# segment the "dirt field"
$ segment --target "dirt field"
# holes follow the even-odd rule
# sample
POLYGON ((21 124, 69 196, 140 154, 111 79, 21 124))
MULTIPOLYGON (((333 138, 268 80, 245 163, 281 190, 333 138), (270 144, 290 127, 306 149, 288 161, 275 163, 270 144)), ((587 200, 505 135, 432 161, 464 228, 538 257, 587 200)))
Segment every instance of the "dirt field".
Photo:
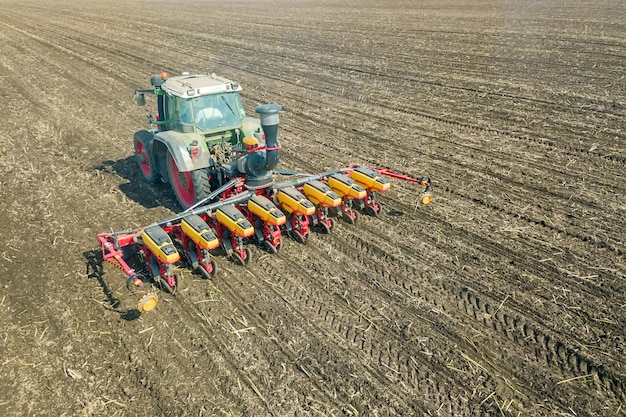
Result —
POLYGON ((70 1, 0 0, 0 91, 3 126, 0 137, 0 416, 45 416, 617 416, 626 414, 626 263, 626 118, 626 5, 619 1, 499 1, 319 0, 157 1, 135 0, 70 1), (149 87, 149 75, 161 72, 214 72, 240 82, 249 114, 261 102, 281 103, 282 168, 318 172, 353 162, 380 165, 413 176, 428 175, 434 182, 434 203, 422 207, 418 187, 396 181, 382 199, 385 209, 379 218, 361 217, 355 226, 340 223, 331 236, 313 234, 305 247, 289 239, 277 256, 252 247, 254 260, 246 269, 218 256, 219 275, 209 281, 187 272, 176 296, 162 295, 156 311, 134 316, 137 299, 126 290, 124 273, 97 260, 96 233, 147 225, 179 210, 168 186, 146 184, 132 159, 134 131, 146 127, 145 110, 134 107, 133 89, 149 87))

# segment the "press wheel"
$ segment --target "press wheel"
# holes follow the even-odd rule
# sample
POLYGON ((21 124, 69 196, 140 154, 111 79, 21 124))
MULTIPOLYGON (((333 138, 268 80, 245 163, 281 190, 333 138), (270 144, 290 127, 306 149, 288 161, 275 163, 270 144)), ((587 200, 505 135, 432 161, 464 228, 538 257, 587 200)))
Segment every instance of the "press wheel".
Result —
POLYGON ((236 264, 243 266, 247 265, 250 261, 251 257, 251 252, 249 248, 245 248, 242 254, 241 254, 237 252, 233 252, 232 256, 236 264))
POLYGON ((297 242, 305 245, 308 239, 308 233, 307 235, 303 235, 303 234, 296 230, 292 230, 291 235, 293 239, 297 242))

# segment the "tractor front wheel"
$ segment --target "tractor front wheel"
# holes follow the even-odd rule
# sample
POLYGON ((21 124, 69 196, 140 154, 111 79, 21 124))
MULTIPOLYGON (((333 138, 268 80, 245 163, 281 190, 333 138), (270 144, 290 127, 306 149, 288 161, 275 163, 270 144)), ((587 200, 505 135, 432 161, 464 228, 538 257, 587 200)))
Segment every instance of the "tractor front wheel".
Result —
POLYGON ((157 168, 156 162, 151 147, 151 136, 150 132, 145 131, 141 131, 136 133, 134 137, 135 159, 143 176, 148 182, 156 183, 160 182, 160 175, 157 168))
POLYGON ((172 155, 168 154, 167 163, 170 182, 177 199, 182 208, 187 209, 210 194, 210 184, 207 169, 200 169, 184 172, 180 172, 172 155))

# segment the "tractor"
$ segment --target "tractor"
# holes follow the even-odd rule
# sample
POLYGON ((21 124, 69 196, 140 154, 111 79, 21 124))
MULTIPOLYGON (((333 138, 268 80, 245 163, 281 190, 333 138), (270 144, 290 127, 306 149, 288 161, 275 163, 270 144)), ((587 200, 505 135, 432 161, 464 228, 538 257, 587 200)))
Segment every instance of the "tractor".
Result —
MULTIPOLYGON (((135 93, 137 105, 145 106, 145 92, 157 95, 157 111, 156 118, 149 113, 148 118, 152 130, 138 130, 134 136, 135 157, 144 178, 153 183, 162 182, 170 184, 181 207, 185 210, 206 198, 211 191, 221 186, 229 179, 246 172, 249 185, 261 185, 272 179, 270 173, 277 163, 279 146, 275 136, 273 142, 265 144, 259 119, 246 116, 240 94, 241 86, 237 83, 216 75, 192 75, 185 73, 179 76, 169 77, 165 73, 151 76, 152 89, 138 89, 135 93), (243 160, 239 156, 253 154, 243 160), (247 152, 256 147, 255 152, 247 152)), ((271 116, 279 111, 279 106, 257 107, 259 114, 271 116)))
MULTIPOLYGON (((180 274, 174 266, 181 263, 206 278, 211 278, 218 272, 214 254, 223 253, 239 265, 248 265, 253 254, 247 244, 255 244, 271 254, 281 250, 284 234, 301 244, 306 243, 312 229, 327 234, 334 229, 338 218, 352 224, 357 220, 357 211, 376 217, 382 209, 375 196, 390 189, 389 177, 420 184, 424 191, 423 204, 431 203, 430 179, 425 176, 414 178, 385 168, 349 164, 345 167, 314 174, 276 170, 280 157, 280 144, 278 138, 280 105, 271 103, 259 105, 254 109, 260 118, 248 117, 242 103, 239 84, 221 76, 185 73, 170 78, 165 73, 151 76, 152 88, 135 90, 136 105, 146 105, 145 93, 155 94, 157 114, 147 116, 151 129, 137 131, 134 135, 134 156, 142 176, 148 181, 169 183, 183 212, 140 229, 101 233, 97 237, 104 260, 122 269, 127 275, 127 285, 132 291, 149 283, 166 292, 174 293, 180 282, 180 274), (139 254, 143 267, 137 272, 129 262, 129 254, 139 254)), ((138 309, 143 312, 154 308, 157 300, 156 293, 150 293, 141 299, 138 309)))

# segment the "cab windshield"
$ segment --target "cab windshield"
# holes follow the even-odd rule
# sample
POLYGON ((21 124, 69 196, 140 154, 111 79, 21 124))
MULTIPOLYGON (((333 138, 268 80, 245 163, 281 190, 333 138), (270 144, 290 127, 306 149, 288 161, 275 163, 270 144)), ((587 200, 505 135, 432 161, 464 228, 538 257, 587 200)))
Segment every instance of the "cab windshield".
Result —
POLYGON ((246 116, 242 104, 240 95, 236 92, 210 95, 197 97, 189 100, 191 104, 191 110, 194 122, 199 129, 206 131, 240 125, 242 119, 246 116))

